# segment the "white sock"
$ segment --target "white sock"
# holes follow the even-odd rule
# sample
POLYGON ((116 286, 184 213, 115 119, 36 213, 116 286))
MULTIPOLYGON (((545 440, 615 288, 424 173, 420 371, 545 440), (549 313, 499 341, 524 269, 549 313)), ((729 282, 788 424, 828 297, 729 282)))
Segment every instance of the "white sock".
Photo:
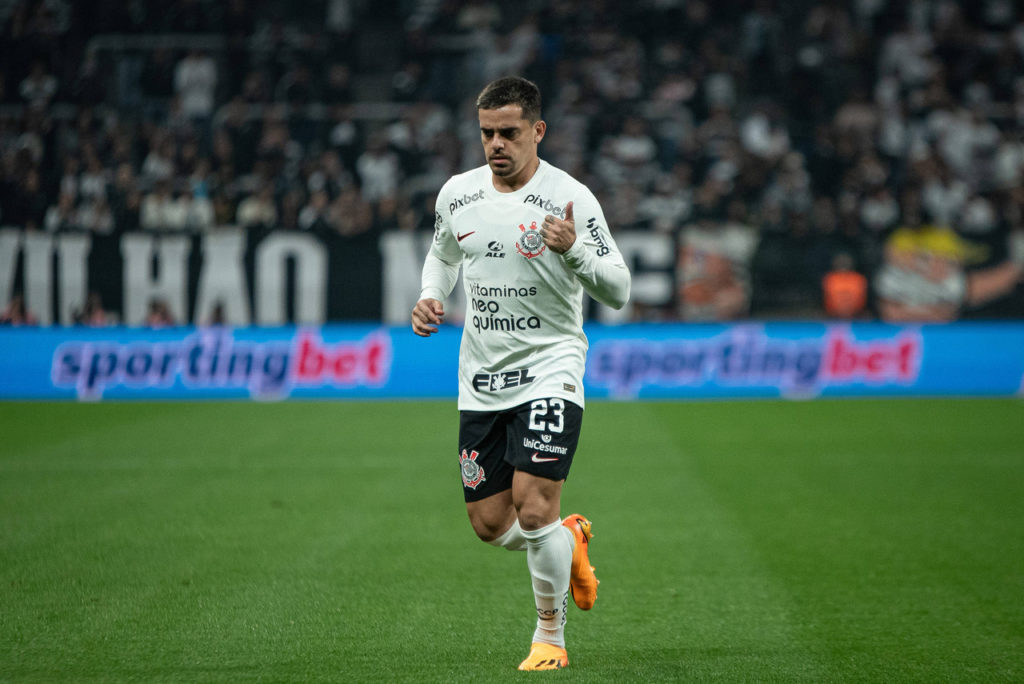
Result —
POLYGON ((497 538, 488 542, 490 544, 501 547, 511 551, 522 551, 527 549, 527 540, 519 523, 518 519, 514 519, 513 523, 507 531, 497 538))
POLYGON ((553 644, 565 648, 564 629, 568 602, 573 543, 571 534, 558 520, 538 530, 521 532, 527 541, 527 560, 533 584, 538 620, 533 641, 553 644))

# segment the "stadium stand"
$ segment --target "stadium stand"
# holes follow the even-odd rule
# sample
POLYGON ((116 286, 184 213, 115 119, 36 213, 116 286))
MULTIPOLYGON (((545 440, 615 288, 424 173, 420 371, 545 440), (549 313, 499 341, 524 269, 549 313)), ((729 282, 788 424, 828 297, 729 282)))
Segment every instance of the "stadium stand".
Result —
POLYGON ((950 304, 941 317, 1024 317, 1024 292, 1009 244, 1024 231, 1024 12, 1013 0, 887 2, 883 0, 713 3, 702 0, 521 2, 418 0, 369 3, 365 0, 169 0, 159 3, 100 0, 7 0, 0 3, 4 59, 0 75, 0 223, 32 232, 86 231, 103 236, 143 230, 200 233, 225 225, 369 238, 387 231, 430 231, 434 195, 448 175, 481 164, 471 100, 487 79, 520 72, 540 84, 552 135, 542 149, 543 157, 583 179, 598 195, 614 230, 669 234, 679 250, 677 288, 666 304, 633 309, 640 319, 826 317, 823 283, 837 261, 867 279, 867 315, 917 318, 923 302, 950 304))

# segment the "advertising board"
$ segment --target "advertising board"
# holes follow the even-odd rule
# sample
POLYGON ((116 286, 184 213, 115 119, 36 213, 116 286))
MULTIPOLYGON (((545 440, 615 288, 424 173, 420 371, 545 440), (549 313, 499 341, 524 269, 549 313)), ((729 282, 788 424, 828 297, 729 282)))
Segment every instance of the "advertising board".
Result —
MULTIPOLYGON (((389 399, 455 398, 460 328, 448 325, 429 340, 417 337, 407 328, 362 323, 301 327, 59 328, 0 328, 0 399, 103 400, 134 399, 246 399, 269 400, 313 398, 389 399)), ((585 383, 587 398, 668 400, 731 397, 954 396, 1020 396, 1024 379, 1024 323, 1004 322, 914 326, 773 322, 734 324, 674 324, 586 325, 590 345, 585 383)))

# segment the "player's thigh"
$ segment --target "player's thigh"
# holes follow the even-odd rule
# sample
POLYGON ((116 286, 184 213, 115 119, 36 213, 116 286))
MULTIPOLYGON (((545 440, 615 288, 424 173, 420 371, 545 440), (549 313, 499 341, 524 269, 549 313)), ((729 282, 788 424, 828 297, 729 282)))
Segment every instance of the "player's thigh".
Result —
POLYGON ((573 403, 559 398, 544 398, 530 401, 519 406, 514 410, 508 433, 508 441, 505 458, 519 471, 550 480, 561 481, 567 478, 578 444, 582 423, 583 408, 573 403))
POLYGON ((511 488, 514 469, 505 459, 508 423, 511 417, 509 413, 497 411, 460 411, 459 458, 464 497, 467 503, 481 501, 511 488))

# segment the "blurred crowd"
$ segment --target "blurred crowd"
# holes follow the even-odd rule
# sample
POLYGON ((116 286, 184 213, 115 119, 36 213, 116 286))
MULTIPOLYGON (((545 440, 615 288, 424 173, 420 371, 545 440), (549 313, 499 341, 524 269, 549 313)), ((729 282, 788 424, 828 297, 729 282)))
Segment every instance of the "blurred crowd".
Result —
POLYGON ((501 75, 522 74, 540 84, 549 131, 540 155, 584 181, 598 195, 612 228, 671 235, 676 246, 677 290, 668 303, 635 308, 644 319, 718 320, 777 316, 949 320, 967 315, 1024 315, 1021 281, 1024 254, 1024 11, 1015 0, 793 1, 640 0, 630 3, 599 1, 314 0, 296 3, 279 0, 16 0, 0 2, 3 58, 0 70, 0 224, 44 231, 204 231, 228 224, 362 236, 388 230, 431 231, 435 193, 450 175, 483 163, 472 100, 483 84, 501 75))

